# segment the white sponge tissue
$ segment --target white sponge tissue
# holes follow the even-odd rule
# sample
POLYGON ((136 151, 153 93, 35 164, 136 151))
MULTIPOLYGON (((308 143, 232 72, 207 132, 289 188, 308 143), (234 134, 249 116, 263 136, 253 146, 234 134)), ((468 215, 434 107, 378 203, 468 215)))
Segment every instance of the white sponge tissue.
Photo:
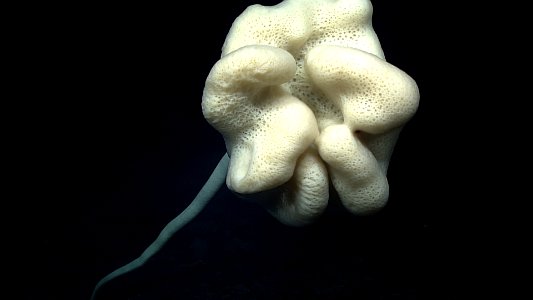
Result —
POLYGON ((269 7, 254 5, 247 8, 234 22, 223 45, 221 58, 213 67, 206 81, 203 95, 202 108, 206 120, 223 135, 231 159, 226 182, 231 191, 254 198, 281 222, 291 225, 304 225, 314 221, 326 208, 329 197, 329 181, 333 185, 343 205, 353 214, 366 214, 376 212, 386 204, 389 192, 386 174, 391 154, 402 127, 415 113, 418 107, 419 93, 415 81, 404 72, 386 61, 371 23, 372 6, 369 0, 287 0, 277 5, 269 7))

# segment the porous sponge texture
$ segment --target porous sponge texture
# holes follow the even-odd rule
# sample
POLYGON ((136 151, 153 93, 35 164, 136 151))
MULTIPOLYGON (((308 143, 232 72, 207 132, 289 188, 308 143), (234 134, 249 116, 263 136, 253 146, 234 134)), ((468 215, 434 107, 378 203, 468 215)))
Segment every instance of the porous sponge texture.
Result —
POLYGON ((312 111, 280 84, 290 80, 294 75, 296 67, 293 57, 287 52, 281 49, 269 46, 256 45, 243 47, 225 56, 215 64, 206 81, 202 106, 204 115, 209 122, 223 134, 231 158, 226 185, 236 192, 246 194, 272 189, 288 181, 292 176, 297 159, 313 142, 318 135, 318 128, 312 111))
POLYGON ((356 214, 373 213, 384 206, 388 198, 387 167, 397 138, 402 127, 416 111, 419 98, 418 88, 414 80, 401 70, 386 62, 377 37, 371 25, 372 7, 369 0, 287 0, 275 6, 251 5, 234 22, 223 45, 221 58, 213 67, 206 81, 202 104, 203 113, 209 123, 223 135, 231 160, 227 178, 227 187, 240 194, 257 194, 268 190, 268 199, 261 198, 260 203, 281 222, 292 225, 301 225, 314 221, 324 210, 328 204, 330 180, 346 209, 356 214))

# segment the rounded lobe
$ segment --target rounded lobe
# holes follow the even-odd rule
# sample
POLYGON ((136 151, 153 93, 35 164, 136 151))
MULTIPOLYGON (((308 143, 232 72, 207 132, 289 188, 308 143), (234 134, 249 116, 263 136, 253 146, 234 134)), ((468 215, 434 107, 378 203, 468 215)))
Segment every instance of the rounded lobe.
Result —
POLYGON ((325 210, 328 204, 329 192, 328 174, 325 166, 315 149, 311 148, 302 155, 298 161, 292 178, 282 187, 280 196, 275 198, 271 198, 272 203, 265 205, 268 211, 281 222, 288 225, 296 226, 300 226, 309 224, 316 220, 325 210))
POLYGON ((377 161, 371 152, 355 137, 347 126, 343 125, 332 125, 323 130, 317 140, 317 144, 321 158, 326 162, 332 182, 344 206, 351 212, 358 215, 373 213, 379 210, 386 204, 388 197, 388 183, 385 174, 377 161))
POLYGON ((208 122, 223 135, 231 160, 227 180, 228 187, 239 193, 251 193, 271 189, 288 181, 292 175, 297 159, 311 144, 319 133, 314 116, 310 109, 280 85, 292 78, 296 69, 294 60, 288 52, 271 46, 248 46, 239 49, 221 58, 215 65, 207 78, 203 96, 202 107, 204 115, 208 122))
POLYGON ((305 67, 314 85, 318 87, 326 96, 331 101, 342 111, 344 122, 352 130, 358 130, 373 134, 382 133, 401 126, 413 116, 418 106, 419 94, 417 86, 414 80, 401 70, 372 54, 356 49, 344 47, 322 45, 314 48, 307 54, 305 67))

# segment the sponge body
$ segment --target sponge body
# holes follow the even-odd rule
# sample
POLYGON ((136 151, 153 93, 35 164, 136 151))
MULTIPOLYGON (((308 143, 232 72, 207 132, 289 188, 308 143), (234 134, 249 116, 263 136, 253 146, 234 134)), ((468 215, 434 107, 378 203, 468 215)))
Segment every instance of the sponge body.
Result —
POLYGON ((223 45, 221 58, 213 67, 206 81, 202 104, 204 116, 223 136, 231 159, 226 182, 229 188, 238 194, 255 196, 277 219, 286 224, 299 225, 310 223, 323 212, 328 202, 330 181, 346 208, 357 215, 375 212, 384 206, 388 197, 387 166, 401 128, 415 114, 420 96, 415 81, 401 70, 386 62, 378 39, 371 25, 372 6, 369 0, 287 0, 277 5, 269 7, 254 5, 247 8, 234 22, 223 45))

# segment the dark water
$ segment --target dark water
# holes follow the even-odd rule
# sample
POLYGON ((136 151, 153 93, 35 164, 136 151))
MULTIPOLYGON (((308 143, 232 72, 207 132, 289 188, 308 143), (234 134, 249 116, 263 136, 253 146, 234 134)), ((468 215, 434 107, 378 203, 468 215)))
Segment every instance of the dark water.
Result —
MULTIPOLYGON (((74 28, 64 34, 73 38, 67 60, 73 73, 68 75, 63 86, 69 98, 53 139, 42 143, 62 145, 45 160, 42 177, 52 182, 45 185, 46 197, 34 205, 28 218, 36 223, 24 258, 24 287, 19 291, 27 299, 88 299, 97 281, 113 270, 137 257, 155 238, 164 225, 184 209, 197 193, 225 150, 222 137, 204 121, 199 105, 205 77, 218 58, 225 35, 233 19, 252 1, 236 1, 231 4, 215 4, 209 14, 202 13, 202 2, 188 7, 125 6, 85 8, 83 14, 70 16, 74 28), (47 175, 49 170, 60 170, 59 175, 47 175), (192 24, 184 16, 193 16, 192 24), (209 23, 207 27, 192 25, 209 23)), ((459 150, 442 139, 456 134, 454 125, 442 130, 441 124, 448 120, 454 101, 440 85, 436 68, 446 64, 445 58, 429 64, 426 53, 438 51, 440 40, 423 32, 424 25, 438 22, 411 9, 416 6, 428 9, 416 1, 374 1, 374 25, 389 61, 406 71, 418 82, 421 93, 421 109, 400 136, 389 170, 390 200, 386 208, 377 215, 363 218, 350 215, 334 200, 321 220, 310 226, 295 229, 280 224, 258 206, 237 198, 224 187, 202 214, 174 237, 168 245, 144 267, 112 282, 102 290, 100 299, 453 299, 469 269, 468 235, 462 234, 462 215, 458 209, 472 191, 458 193, 458 182, 467 175, 446 176, 445 172, 465 167, 452 158, 459 150)))

